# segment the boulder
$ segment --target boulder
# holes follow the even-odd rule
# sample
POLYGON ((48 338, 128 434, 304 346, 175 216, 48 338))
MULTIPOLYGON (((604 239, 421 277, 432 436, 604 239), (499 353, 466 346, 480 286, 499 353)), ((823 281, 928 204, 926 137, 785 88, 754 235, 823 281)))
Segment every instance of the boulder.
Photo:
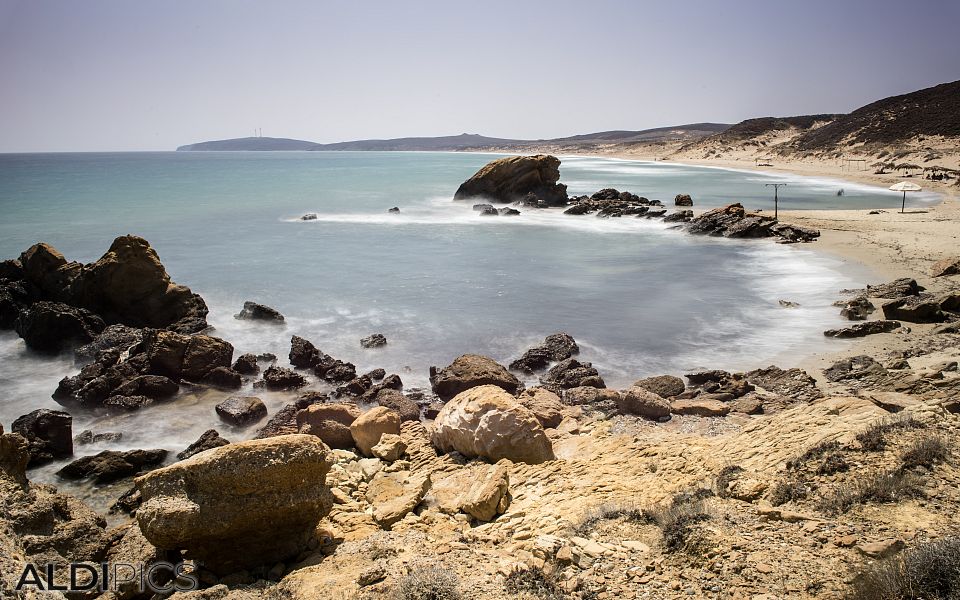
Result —
POLYGON ((875 306, 864 296, 860 296, 841 304, 841 316, 849 320, 854 321, 866 320, 869 315, 875 311, 875 306))
POLYGON ((70 463, 57 471, 57 475, 66 479, 91 479, 95 484, 100 485, 113 482, 139 473, 160 466, 168 454, 167 450, 156 449, 152 450, 140 450, 120 451, 106 450, 92 456, 85 456, 70 463))
POLYGON ((335 391, 335 396, 339 398, 345 396, 361 396, 373 386, 372 380, 366 375, 357 377, 338 387, 335 391))
POLYGON ((476 464, 454 472, 434 482, 430 494, 442 512, 453 514, 461 512, 467 514, 480 521, 491 521, 499 514, 504 513, 510 504, 509 483, 509 474, 506 466, 501 464, 489 465, 476 464))
POLYGON ((184 460, 204 451, 215 448, 227 445, 230 441, 221 437, 215 429, 209 429, 202 434, 196 441, 192 443, 185 449, 176 455, 179 460, 184 460))
POLYGON ((313 368, 321 359, 324 355, 309 341, 301 337, 294 335, 291 339, 291 349, 289 355, 290 363, 296 368, 313 368))
POLYGON ((216 405, 215 410, 220 419, 231 425, 239 427, 245 427, 262 419, 267 416, 267 409, 261 399, 256 397, 232 397, 216 405))
POLYGON ((391 463, 400 459, 406 450, 407 446, 402 440, 400 435, 395 434, 385 433, 381 435, 380 440, 376 445, 372 447, 371 452, 374 456, 386 462, 391 463))
POLYGON ((300 411, 296 414, 296 424, 300 432, 316 436, 333 449, 348 449, 354 447, 354 439, 351 433, 351 426, 362 413, 355 405, 343 403, 332 403, 330 404, 313 404, 300 411))
POLYGON ((181 372, 183 378, 192 381, 201 381, 216 368, 221 367, 229 370, 233 357, 233 347, 230 343, 215 337, 204 335, 195 335, 190 337, 184 354, 181 372))
POLYGON ((606 412, 611 412, 617 409, 618 404, 620 400, 620 392, 614 390, 603 388, 597 388, 590 386, 585 386, 563 390, 563 402, 568 405, 575 406, 586 406, 591 409, 606 412))
POLYGON ((910 278, 901 278, 888 283, 875 285, 868 285, 864 291, 864 295, 874 298, 893 299, 900 298, 904 296, 917 296, 924 288, 918 285, 917 280, 910 278))
POLYGON ((241 375, 230 367, 218 366, 208 372, 201 380, 202 383, 211 386, 224 389, 238 389, 242 387, 242 379, 241 375))
POLYGON ((828 337, 841 338, 854 338, 883 333, 887 333, 902 326, 897 321, 883 320, 876 320, 857 323, 848 327, 828 330, 824 331, 824 335, 828 337))
POLYGON ((670 375, 662 375, 640 379, 633 384, 633 387, 640 387, 656 394, 663 398, 668 398, 682 394, 685 390, 685 385, 682 379, 678 377, 670 375))
POLYGON ((377 333, 360 339, 360 345, 364 348, 376 348, 384 346, 387 344, 387 339, 383 334, 377 333))
POLYGON ((82 269, 82 264, 74 262, 68 262, 62 254, 53 247, 45 243, 41 242, 30 247, 20 255, 19 261, 21 265, 23 278, 38 289, 46 298, 70 303, 70 287, 82 269))
POLYGON ((144 396, 156 400, 165 400, 173 397, 179 389, 178 384, 171 379, 161 375, 138 375, 116 387, 112 392, 113 395, 130 396, 144 396))
POLYGON ((84 266, 71 285, 71 304, 88 309, 101 316, 108 322, 140 327, 169 327, 181 322, 199 321, 198 328, 191 326, 193 333, 206 327, 205 319, 208 309, 200 296, 192 293, 190 289, 172 282, 157 254, 147 241, 137 236, 128 235, 116 238, 108 251, 95 263, 84 266))
POLYGON ((831 382, 871 379, 875 380, 887 376, 887 371, 883 366, 870 356, 864 355, 860 355, 844 359, 838 361, 823 371, 824 376, 831 382))
POLYGON ((479 216, 499 216, 499 212, 495 207, 489 206, 491 207, 486 207, 479 210, 478 213, 479 216))
POLYGON ((242 375, 256 375, 260 370, 256 355, 247 353, 249 354, 244 354, 237 358, 232 367, 233 370, 242 375))
POLYGON ((754 390, 755 386, 748 382, 743 373, 731 373, 721 370, 711 370, 691 373, 685 375, 689 383, 701 392, 716 395, 724 395, 729 399, 738 398, 754 390))
POLYGON ((12 432, 20 434, 27 440, 30 456, 29 467, 35 467, 51 461, 73 456, 72 418, 67 412, 45 409, 38 409, 16 419, 12 424, 12 432))
POLYGON ((573 337, 563 332, 559 332, 546 337, 543 343, 529 349, 519 358, 515 360, 509 365, 510 369, 530 374, 545 369, 550 363, 563 360, 579 354, 579 348, 573 337))
POLYGON ((498 159, 487 164, 460 186, 454 196, 454 200, 462 200, 481 198, 498 203, 510 203, 522 200, 529 194, 533 194, 538 200, 550 206, 565 206, 568 200, 566 186, 558 183, 560 160, 553 156, 540 154, 532 156, 515 156, 498 159))
POLYGON ((555 364, 541 379, 541 382, 547 385, 554 385, 564 389, 587 386, 601 388, 607 387, 597 371, 589 362, 582 363, 572 357, 555 364))
POLYGON ((350 426, 350 432, 357 449, 366 456, 372 456, 372 448, 378 444, 383 434, 392 434, 399 435, 401 419, 396 411, 381 406, 373 408, 359 416, 350 426))
POLYGON ((517 397, 517 401, 532 412, 544 429, 556 428, 563 419, 563 405, 560 397, 544 387, 534 387, 526 390, 517 397))
POLYGON ((675 196, 675 206, 693 206, 693 202, 691 196, 687 194, 679 194, 675 196))
POLYGON ((670 404, 670 409, 673 414, 682 415, 693 415, 707 417, 719 417, 726 416, 730 411, 730 406, 725 403, 718 400, 699 398, 693 398, 695 399, 675 400, 670 404))
POLYGON ((820 398, 824 395, 821 390, 817 388, 816 380, 804 371, 798 368, 785 369, 772 365, 766 368, 758 369, 746 373, 745 378, 748 383, 772 393, 801 401, 812 401, 820 398))
POLYGON ((931 277, 940 277, 960 274, 960 257, 948 257, 935 262, 931 269, 931 277))
POLYGON ((618 399, 617 406, 622 414, 635 415, 655 420, 670 416, 671 410, 670 403, 661 396, 642 387, 632 387, 622 391, 618 399))
POLYGON ((431 477, 428 473, 393 472, 389 473, 379 471, 368 484, 365 499, 374 507, 373 516, 374 520, 382 527, 389 528, 417 507, 423 499, 431 485, 431 477))
POLYGON ((420 408, 415 402, 396 390, 388 389, 383 389, 376 395, 376 402, 381 406, 395 411, 399 416, 402 421, 420 421, 420 408))
POLYGON ((116 349, 122 353, 129 350, 141 342, 143 337, 142 330, 120 324, 109 325, 91 342, 79 347, 74 350, 75 358, 79 364, 85 364, 94 361, 101 352, 116 349))
POLYGON ((440 370, 435 367, 430 367, 430 380, 433 391, 444 401, 449 400, 460 393, 473 387, 487 385, 495 385, 512 394, 516 392, 520 386, 519 380, 504 367, 488 357, 472 354, 466 354, 457 358, 448 366, 440 370))
POLYGON ((15 324, 15 330, 29 348, 41 352, 55 353, 71 345, 86 344, 94 340, 106 325, 102 319, 89 311, 58 302, 40 301, 20 311, 15 324))
POLYGON ((738 238, 751 238, 780 237, 784 242, 812 241, 820 235, 819 231, 792 225, 780 224, 771 216, 747 213, 740 203, 709 210, 692 219, 687 228, 692 233, 738 238))
POLYGON ((202 561, 207 569, 221 575, 263 565, 272 565, 296 556, 309 547, 319 521, 332 508, 332 497, 324 481, 332 463, 329 450, 318 438, 302 435, 288 435, 236 443, 212 450, 138 478, 135 483, 144 500, 137 512, 137 520, 145 538, 158 549, 185 550, 187 558, 202 561))
POLYGON ((15 483, 19 486, 27 486, 26 470, 30 459, 29 444, 24 437, 15 433, 4 434, 0 426, 0 476, 15 483))
POLYGON ((910 296, 892 300, 881 305, 881 309, 885 319, 905 321, 912 323, 938 323, 946 321, 947 317, 942 310, 939 302, 926 294, 922 296, 910 296))
POLYGON ((536 416, 501 388, 494 385, 482 385, 462 392, 445 404, 435 419, 432 443, 443 452, 457 451, 468 457, 479 457, 493 461, 505 458, 517 462, 535 464, 554 459, 552 446, 536 416))
POLYGON ((399 207, 393 207, 387 210, 388 213, 399 213, 400 211, 399 207))
POLYGON ((284 321, 284 317, 280 312, 273 308, 268 306, 250 301, 245 301, 242 309, 239 313, 235 315, 235 319, 246 320, 257 320, 280 323, 284 321))
POLYGON ((73 438, 74 445, 88 445, 96 443, 107 443, 122 441, 123 434, 120 432, 106 432, 96 433, 90 430, 83 430, 73 438))
POLYGON ((307 382, 303 375, 282 367, 271 366, 264 371, 262 381, 264 386, 270 390, 285 390, 296 389, 305 386, 307 382))

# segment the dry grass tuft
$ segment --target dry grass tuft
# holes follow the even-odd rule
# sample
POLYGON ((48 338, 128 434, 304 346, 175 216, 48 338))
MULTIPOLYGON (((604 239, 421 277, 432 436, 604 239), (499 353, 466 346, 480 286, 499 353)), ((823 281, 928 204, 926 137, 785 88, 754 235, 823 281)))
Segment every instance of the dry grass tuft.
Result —
POLYGON ((923 543, 898 555, 875 564, 855 579, 846 600, 955 600, 960 597, 960 537, 948 537, 937 541, 923 543))
POLYGON ((460 591, 458 578, 451 571, 432 565, 412 565, 409 572, 396 585, 393 596, 395 600, 461 600, 462 596, 460 591))

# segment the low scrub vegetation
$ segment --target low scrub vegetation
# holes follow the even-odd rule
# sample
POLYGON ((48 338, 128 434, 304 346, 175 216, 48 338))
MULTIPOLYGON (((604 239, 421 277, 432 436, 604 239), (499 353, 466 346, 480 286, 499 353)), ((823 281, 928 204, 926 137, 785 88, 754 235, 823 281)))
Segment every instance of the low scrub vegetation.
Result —
POLYGON ((905 450, 901 456, 901 461, 904 468, 909 469, 919 467, 930 468, 935 465, 946 461, 949 455, 949 449, 947 441, 944 437, 937 435, 926 435, 912 444, 905 450))
POLYGON ((413 565, 407 575, 401 578, 394 589, 394 600, 461 600, 462 596, 460 591, 458 578, 451 571, 430 565, 413 565))
POLYGON ((922 543, 898 555, 875 564, 855 579, 846 600, 954 600, 960 597, 960 537, 949 537, 937 541, 922 543))
POLYGON ((834 489, 832 493, 824 497, 820 507, 827 512, 835 514, 845 512, 857 505, 873 502, 880 503, 894 502, 916 496, 920 493, 921 483, 917 476, 909 472, 897 469, 898 470, 876 472, 872 474, 865 474, 852 481, 847 482, 834 489))

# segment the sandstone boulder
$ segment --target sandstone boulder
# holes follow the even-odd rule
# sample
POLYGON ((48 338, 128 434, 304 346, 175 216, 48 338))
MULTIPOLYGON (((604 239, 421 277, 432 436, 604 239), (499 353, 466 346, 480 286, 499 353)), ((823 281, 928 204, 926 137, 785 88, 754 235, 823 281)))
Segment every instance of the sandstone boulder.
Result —
POLYGON ((671 410, 670 403, 659 395, 644 388, 638 387, 631 387, 621 392, 617 404, 619 411, 623 414, 635 415, 655 420, 670 416, 671 410))
POLYGON ((350 432, 357 449, 366 456, 373 456, 372 450, 380 441, 382 435, 387 434, 399 435, 401 420, 398 412, 381 406, 373 408, 359 416, 350 426, 350 432))
POLYGON ((330 511, 333 501, 324 479, 332 464, 329 450, 318 438, 301 435, 288 435, 232 444, 206 452, 138 478, 135 483, 144 500, 137 512, 137 520, 145 538, 159 549, 186 551, 187 557, 202 561, 205 567, 220 575, 261 565, 270 565, 297 555, 308 547, 320 519, 330 511))
POLYGON ((354 441, 351 431, 351 426, 361 414, 359 409, 355 405, 343 403, 333 403, 329 404, 313 404, 298 412, 296 416, 296 421, 299 432, 316 436, 333 449, 348 449, 354 447, 354 441))
POLYGON ((506 458, 515 462, 540 463, 554 458, 552 446, 536 416, 528 409, 519 404, 513 397, 498 386, 484 385, 463 391, 447 403, 436 417, 432 440, 434 445, 443 452, 457 451, 468 457, 479 457, 494 461, 506 458))
POLYGON ((499 514, 504 513, 510 504, 509 483, 509 475, 506 466, 500 464, 490 465, 481 465, 477 464, 454 472, 441 478, 432 485, 431 494, 439 509, 444 512, 454 514, 460 512, 467 514, 480 521, 491 521, 499 514))
POLYGON ((459 187, 454 196, 454 200, 464 200, 480 198, 499 203, 510 203, 522 200, 530 193, 548 206, 565 206, 568 200, 566 186, 558 183, 560 176, 559 170, 560 160, 553 156, 540 154, 532 156, 517 156, 501 158, 488 163, 459 187))
POLYGON ((671 412, 680 415, 693 415, 707 417, 717 417, 726 416, 730 411, 730 406, 723 402, 713 399, 709 399, 693 398, 695 399, 676 400, 671 403, 671 412))
POLYGON ((389 528, 417 507, 431 487, 431 477, 429 473, 392 472, 387 473, 380 471, 373 478, 368 485, 365 499, 374 507, 373 518, 378 524, 385 528, 389 528))
POLYGON ((475 386, 495 385, 512 394, 516 392, 520 385, 519 380, 504 367, 488 357, 472 354, 465 354, 454 360, 452 364, 440 370, 435 367, 430 367, 430 380, 433 390, 442 400, 446 401, 451 399, 458 394, 475 386))
POLYGON ((548 389, 541 387, 534 387, 526 390, 518 396, 517 401, 533 413, 544 429, 556 428, 563 419, 563 404, 559 397, 548 389))
POLYGON ((400 436, 395 434, 385 433, 381 435, 380 440, 376 445, 372 447, 371 452, 374 456, 386 462, 391 463, 400 459, 406 450, 407 446, 400 436))

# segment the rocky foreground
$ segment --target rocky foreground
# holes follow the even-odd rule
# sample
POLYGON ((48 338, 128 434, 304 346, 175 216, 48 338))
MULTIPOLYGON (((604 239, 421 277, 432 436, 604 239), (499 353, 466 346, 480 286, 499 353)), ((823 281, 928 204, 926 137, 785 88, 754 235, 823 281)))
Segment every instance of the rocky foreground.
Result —
MULTIPOLYGON (((222 599, 337 598, 453 599, 458 598, 944 598, 960 589, 959 580, 941 575, 956 567, 960 482, 954 454, 960 401, 959 258, 941 262, 932 276, 848 291, 837 301, 853 332, 835 337, 868 336, 877 343, 814 371, 770 366, 739 374, 718 370, 647 377, 622 390, 610 389, 571 336, 556 332, 505 366, 481 355, 465 354, 446 366, 430 368, 430 390, 406 389, 399 376, 379 369, 360 375, 353 364, 330 356, 302 337, 293 336, 286 366, 274 355, 234 355, 230 343, 202 332, 203 300, 173 283, 146 241, 127 235, 92 266, 68 262, 48 245, 37 245, 2 266, 0 308, 29 346, 43 350, 74 348, 80 372, 65 377, 53 395, 66 411, 33 410, 0 434, 0 578, 4 597, 19 597, 11 589, 29 564, 182 564, 179 578, 159 581, 185 590, 156 594, 128 580, 112 591, 28 591, 25 597, 222 599), (210 408, 211 430, 173 459, 169 449, 143 449, 79 456, 89 440, 122 432, 72 432, 71 412, 149 410, 158 402, 176 403, 184 386, 220 388, 224 401, 210 408), (129 485, 112 510, 130 519, 109 530, 103 515, 49 486, 30 482, 28 468, 71 457, 60 477, 129 485), (247 380, 257 387, 298 391, 295 401, 271 415, 257 398, 229 395, 247 380), (230 443, 212 429, 221 421, 249 429, 252 440, 230 443), (130 289, 140 291, 137 303, 122 300, 130 289)), ((737 225, 749 217, 730 206, 713 212, 716 227, 772 230, 765 219, 737 225)), ((283 315, 268 307, 249 302, 236 317, 280 321, 283 315)), ((389 343, 383 335, 362 339, 365 348, 389 343)))

